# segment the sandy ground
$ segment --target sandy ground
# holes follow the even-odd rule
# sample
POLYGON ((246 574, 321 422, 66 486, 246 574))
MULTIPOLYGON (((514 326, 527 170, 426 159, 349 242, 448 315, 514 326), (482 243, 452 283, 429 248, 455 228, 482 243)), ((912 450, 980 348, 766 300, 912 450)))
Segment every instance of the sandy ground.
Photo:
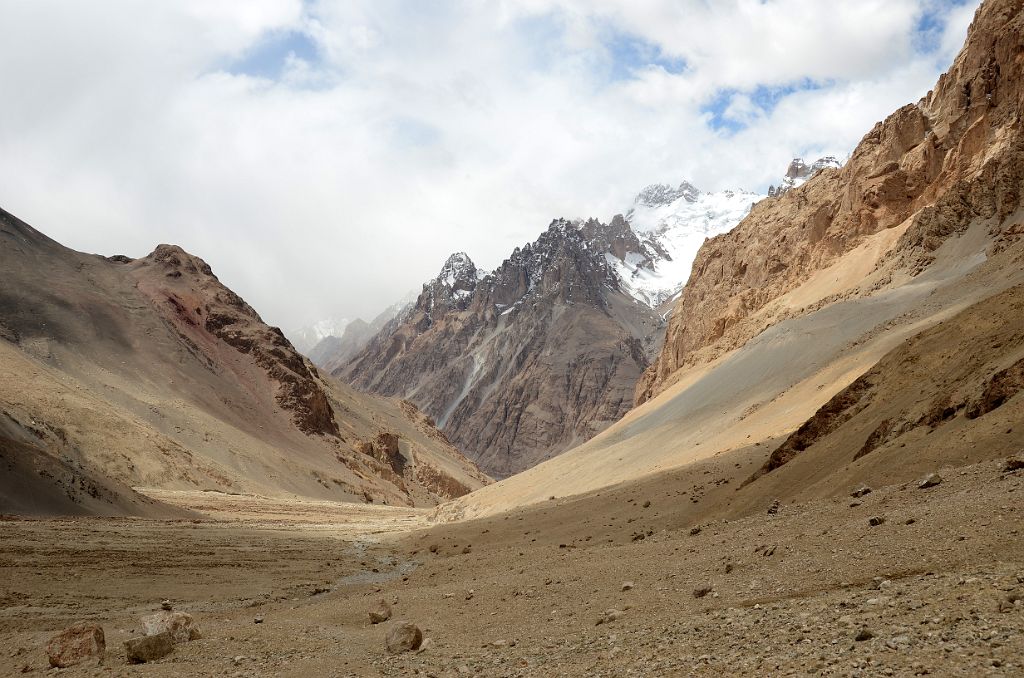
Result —
POLYGON ((945 482, 927 491, 912 484, 880 486, 864 497, 811 501, 727 518, 730 492, 768 452, 759 448, 723 456, 637 483, 476 521, 432 526, 422 511, 199 493, 160 496, 213 516, 205 521, 161 521, 116 519, 8 520, 0 523, 0 674, 47 671, 43 647, 50 635, 79 618, 97 620, 105 627, 108 651, 103 666, 63 669, 61 675, 222 675, 313 676, 384 675, 585 676, 738 675, 1020 675, 1024 670, 1024 606, 1007 601, 1024 592, 1024 475, 1003 473, 1002 462, 991 461, 959 469, 941 469, 945 482), (157 608, 163 597, 196 616, 205 635, 151 665, 127 666, 121 642, 138 631, 138 617, 157 608), (424 653, 389 656, 383 649, 387 624, 371 626, 365 612, 379 598, 392 602, 396 616, 417 622, 430 640, 424 653), (624 614, 599 626, 597 622, 611 608, 624 614), (853 640, 864 627, 874 635, 867 641, 853 640), (868 519, 878 515, 887 521, 873 528, 868 519))

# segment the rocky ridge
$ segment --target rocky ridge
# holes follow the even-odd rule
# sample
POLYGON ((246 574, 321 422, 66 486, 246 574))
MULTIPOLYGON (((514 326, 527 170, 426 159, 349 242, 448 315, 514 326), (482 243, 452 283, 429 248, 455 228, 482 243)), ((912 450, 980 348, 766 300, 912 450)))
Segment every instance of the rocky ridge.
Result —
POLYGON ((482 273, 465 253, 452 254, 437 277, 425 285, 414 306, 387 325, 350 364, 332 372, 362 390, 409 399, 435 420, 450 439, 491 474, 508 475, 586 439, 622 415, 630 404, 623 394, 646 365, 660 320, 654 312, 628 295, 604 254, 627 256, 642 251, 642 244, 623 218, 618 217, 610 222, 555 220, 537 240, 518 249, 492 273, 482 273))
POLYGON ((785 309, 772 303, 878 232, 900 226, 906 229, 880 266, 888 266, 893 276, 921 274, 934 258, 932 253, 947 239, 963 232, 978 219, 992 219, 993 252, 1018 233, 1007 217, 1018 207, 1022 168, 1021 133, 1022 64, 1019 55, 1022 25, 1019 2, 989 2, 975 17, 964 49, 928 96, 895 112, 868 132, 842 169, 825 168, 802 185, 755 205, 748 216, 733 230, 708 242, 699 252, 691 276, 673 312, 662 353, 637 385, 636 402, 642 403, 664 390, 681 367, 706 362, 740 345, 785 317, 785 309))
POLYGON ((32 514, 175 515, 179 512, 135 492, 134 487, 180 490, 205 489, 232 492, 282 493, 316 498, 431 506, 490 482, 415 407, 366 396, 322 376, 310 361, 299 354, 278 328, 267 326, 253 308, 219 281, 207 263, 174 245, 161 245, 145 258, 103 257, 68 250, 10 214, 0 210, 0 264, 7 282, 0 296, 0 460, 6 471, 0 487, 0 510, 32 514), (385 434, 393 438, 395 453, 384 459, 363 446, 385 434))

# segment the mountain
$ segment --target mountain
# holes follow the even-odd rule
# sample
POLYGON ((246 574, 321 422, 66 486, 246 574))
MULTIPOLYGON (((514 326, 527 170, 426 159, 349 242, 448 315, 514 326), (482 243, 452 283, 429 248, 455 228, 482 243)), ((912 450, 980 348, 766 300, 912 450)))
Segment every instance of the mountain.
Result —
POLYGON ((510 475, 585 440, 620 417, 631 405, 630 390, 656 348, 655 334, 662 322, 655 312, 630 296, 604 254, 613 252, 623 257, 640 252, 642 245, 621 216, 610 223, 557 220, 534 242, 517 249, 492 273, 481 272, 464 252, 451 255, 436 278, 426 284, 413 307, 384 328, 350 364, 332 372, 361 390, 409 399, 435 420, 452 442, 494 476, 510 475))
POLYGON ((823 169, 838 169, 842 167, 842 163, 833 156, 825 156, 808 165, 802 158, 793 158, 783 178, 778 186, 773 185, 769 187, 768 197, 776 197, 795 187, 800 186, 823 169))
POLYGON ((352 321, 345 317, 340 316, 323 319, 305 327, 290 331, 288 335, 296 349, 301 353, 308 356, 315 347, 322 341, 330 337, 341 337, 347 327, 352 321))
POLYGON ((689 277, 692 263, 704 240, 730 230, 750 211, 752 205, 765 197, 751 192, 727 190, 715 193, 704 193, 685 180, 675 189, 663 183, 649 186, 639 193, 633 204, 625 214, 625 219, 643 244, 643 256, 633 253, 620 257, 613 253, 606 254, 610 263, 616 270, 625 289, 635 298, 653 308, 659 308, 676 297, 689 277))
POLYGON ((711 486, 700 482, 685 488, 704 520, 763 512, 767 496, 789 504, 845 495, 856 485, 907 484, 931 471, 999 459, 1024 447, 1021 361, 1024 351, 1021 306, 1024 283, 1024 132, 1020 117, 1024 96, 1024 1, 1003 0, 984 3, 976 15, 963 50, 927 96, 894 112, 865 135, 843 168, 824 168, 801 184, 757 203, 735 229, 708 240, 699 250, 691 275, 673 308, 663 347, 638 384, 635 409, 593 439, 553 459, 449 505, 445 515, 473 516, 601 488, 689 465, 735 461, 748 482, 705 504, 711 486))
POLYGON ((327 336, 320 340, 308 354, 311 360, 320 368, 330 372, 343 366, 365 347, 373 336, 379 332, 395 318, 409 310, 418 296, 414 293, 410 293, 406 297, 385 309, 369 323, 359 318, 350 322, 339 336, 327 336))
POLYGON ((518 249, 494 272, 480 271, 465 252, 451 255, 436 278, 425 285, 415 305, 387 325, 350 364, 332 363, 332 373, 363 390, 410 399, 435 419, 450 439, 491 474, 500 477, 516 473, 592 437, 622 416, 630 406, 622 396, 624 385, 638 377, 660 342, 664 325, 661 316, 687 279, 695 251, 706 238, 732 228, 761 196, 743 191, 704 193, 685 180, 676 188, 661 184, 644 188, 627 211, 605 223, 595 219, 583 221, 555 220, 538 240, 518 249))
POLYGON ((0 480, 0 511, 158 515, 168 511, 131 488, 199 489, 429 506, 489 482, 411 404, 370 397, 324 378, 277 329, 266 325, 254 309, 220 282, 206 262, 172 245, 160 245, 146 257, 135 259, 84 254, 67 249, 6 212, 0 211, 0 269, 5 273, 0 298, 0 461, 8 470, 0 480))

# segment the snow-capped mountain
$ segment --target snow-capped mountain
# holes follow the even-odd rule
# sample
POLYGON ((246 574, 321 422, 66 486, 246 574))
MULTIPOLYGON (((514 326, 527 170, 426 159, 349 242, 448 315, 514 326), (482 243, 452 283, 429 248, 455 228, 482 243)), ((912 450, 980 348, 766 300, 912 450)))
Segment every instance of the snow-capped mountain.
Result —
POLYGON ((337 316, 317 321, 310 325, 289 332, 288 337, 299 352, 307 355, 322 340, 329 336, 340 337, 351 321, 347 318, 337 316))
POLYGON ((750 210, 751 206, 765 196, 742 190, 704 193, 685 180, 676 189, 662 183, 649 186, 641 191, 625 215, 625 219, 640 241, 640 251, 608 252, 604 255, 618 275, 623 289, 635 299, 653 308, 657 308, 677 295, 688 278, 693 261, 700 247, 706 239, 731 230, 750 210))
POLYGON ((768 197, 774 197, 782 194, 791 189, 801 185, 820 171, 827 168, 837 169, 842 167, 842 163, 834 156, 825 156, 808 165, 802 158, 794 158, 791 162, 784 177, 778 186, 771 186, 768 193, 768 197))

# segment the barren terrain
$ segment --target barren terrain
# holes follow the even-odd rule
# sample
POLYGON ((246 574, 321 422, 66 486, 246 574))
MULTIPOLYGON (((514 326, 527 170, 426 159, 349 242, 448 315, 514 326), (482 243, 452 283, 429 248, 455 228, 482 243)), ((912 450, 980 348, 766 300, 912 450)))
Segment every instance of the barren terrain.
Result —
POLYGON ((1023 473, 1005 472, 1003 459, 939 471, 945 480, 935 488, 918 489, 916 483, 876 486, 862 498, 840 497, 752 509, 729 507, 736 485, 768 456, 765 449, 734 452, 641 482, 476 521, 428 527, 425 510, 274 500, 207 493, 161 493, 159 499, 204 512, 213 519, 166 521, 134 519, 6 520, 0 545, 0 669, 6 674, 47 670, 43 646, 50 635, 79 618, 100 621, 108 635, 104 667, 70 668, 61 675, 511 675, 1015 675, 1024 670, 1024 606, 1024 558, 1023 473), (120 642, 138 632, 138 616, 157 608, 164 597, 197 617, 204 638, 177 646, 171 655, 150 665, 127 666, 120 642), (391 622, 371 626, 365 613, 380 598, 393 604, 394 617, 419 623, 429 641, 423 652, 392 656, 384 651, 384 635, 391 622), (854 640, 864 628, 874 635, 866 641, 854 640))

